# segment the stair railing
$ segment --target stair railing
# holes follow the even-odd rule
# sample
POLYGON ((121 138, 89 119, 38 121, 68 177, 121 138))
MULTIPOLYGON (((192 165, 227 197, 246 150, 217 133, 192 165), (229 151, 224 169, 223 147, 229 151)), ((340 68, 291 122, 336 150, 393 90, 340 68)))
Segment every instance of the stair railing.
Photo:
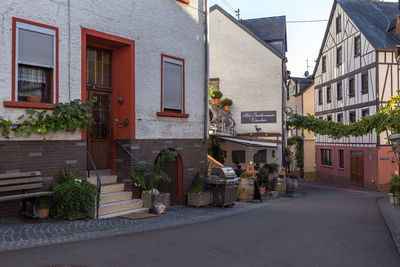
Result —
MULTIPOLYGON (((137 159, 134 155, 123 146, 119 141, 115 140, 113 141, 118 145, 132 158, 148 172, 153 176, 156 178, 158 178, 158 176, 150 169, 144 164, 137 159)), ((153 179, 149 179, 151 180, 151 188, 150 192, 151 196, 151 212, 155 213, 154 212, 154 188, 153 179)))
MULTIPOLYGON (((89 151, 87 149, 87 154, 90 160, 94 171, 95 171, 97 179, 97 186, 96 203, 96 218, 98 221, 99 213, 100 200, 101 188, 101 179, 98 171, 96 167, 92 157, 89 151)), ((88 169, 89 175, 90 178, 90 172, 88 169)))

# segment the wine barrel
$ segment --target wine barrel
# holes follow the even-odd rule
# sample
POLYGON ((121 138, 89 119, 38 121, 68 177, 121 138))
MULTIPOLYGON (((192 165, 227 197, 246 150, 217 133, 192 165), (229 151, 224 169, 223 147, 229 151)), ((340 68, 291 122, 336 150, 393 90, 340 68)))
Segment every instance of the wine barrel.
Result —
POLYGON ((248 178, 240 178, 238 189, 238 200, 241 201, 249 201, 253 200, 254 196, 254 179, 248 178))
POLYGON ((275 191, 277 191, 277 193, 281 196, 285 195, 286 193, 286 183, 284 178, 277 178, 277 180, 275 186, 275 191))
POLYGON ((292 194, 297 191, 298 186, 298 182, 297 179, 293 178, 287 178, 286 183, 286 193, 288 194, 292 194))

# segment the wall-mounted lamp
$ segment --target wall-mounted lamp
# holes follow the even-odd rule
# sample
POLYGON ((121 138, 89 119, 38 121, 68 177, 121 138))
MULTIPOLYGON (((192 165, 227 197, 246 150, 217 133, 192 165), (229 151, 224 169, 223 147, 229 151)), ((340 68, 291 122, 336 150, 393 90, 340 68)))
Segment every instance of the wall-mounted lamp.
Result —
POLYGON ((118 98, 119 105, 120 103, 122 105, 124 102, 124 98, 122 97, 120 98, 118 98))

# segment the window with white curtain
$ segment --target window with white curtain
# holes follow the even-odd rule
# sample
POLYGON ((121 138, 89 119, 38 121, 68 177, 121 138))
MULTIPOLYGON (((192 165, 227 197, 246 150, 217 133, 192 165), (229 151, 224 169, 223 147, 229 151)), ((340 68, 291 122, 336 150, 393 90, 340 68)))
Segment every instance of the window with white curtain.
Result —
POLYGON ((163 112, 183 113, 183 84, 184 78, 183 61, 177 60, 167 57, 163 57, 163 82, 162 80, 163 88, 163 103, 163 112))
POLYGON ((54 76, 56 65, 56 31, 51 29, 17 21, 16 26, 16 41, 15 45, 16 57, 16 93, 16 100, 24 102, 30 102, 53 103, 55 98, 54 90, 56 80, 54 76))

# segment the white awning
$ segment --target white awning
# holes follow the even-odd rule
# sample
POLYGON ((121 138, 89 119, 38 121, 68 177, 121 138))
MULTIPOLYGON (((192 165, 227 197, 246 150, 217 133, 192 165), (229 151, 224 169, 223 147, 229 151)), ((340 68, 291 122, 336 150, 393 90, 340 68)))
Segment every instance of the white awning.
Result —
POLYGON ((217 138, 221 139, 237 143, 245 145, 263 147, 268 147, 275 148, 277 147, 277 143, 260 141, 254 141, 242 139, 226 137, 219 137, 217 138))

